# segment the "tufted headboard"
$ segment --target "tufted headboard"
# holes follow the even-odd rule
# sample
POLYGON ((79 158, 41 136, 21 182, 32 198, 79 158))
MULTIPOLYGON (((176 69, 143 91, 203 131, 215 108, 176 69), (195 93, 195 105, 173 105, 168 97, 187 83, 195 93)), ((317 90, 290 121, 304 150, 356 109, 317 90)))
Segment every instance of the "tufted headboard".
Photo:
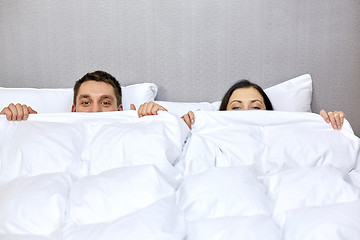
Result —
POLYGON ((317 112, 323 108, 327 110, 344 110, 358 137, 360 133, 360 30, 360 1, 312 0, 299 1, 295 0, 264 1, 228 0, 224 1, 204 0, 192 1, 188 0, 158 0, 154 1, 142 0, 105 0, 101 1, 91 0, 43 0, 31 1, 14 0, 0 2, 0 87, 24 87, 55 88, 72 87, 74 82, 86 73, 100 69, 110 72, 124 85, 143 82, 154 82, 159 88, 157 100, 196 102, 220 100, 229 86, 239 79, 247 78, 266 88, 297 76, 308 73, 313 77, 313 91, 312 111, 317 112))

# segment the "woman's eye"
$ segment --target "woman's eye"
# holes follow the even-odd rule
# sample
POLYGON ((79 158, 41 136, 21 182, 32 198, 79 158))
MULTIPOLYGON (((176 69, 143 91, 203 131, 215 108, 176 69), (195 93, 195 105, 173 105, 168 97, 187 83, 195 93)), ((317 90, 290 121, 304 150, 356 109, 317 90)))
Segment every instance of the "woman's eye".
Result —
POLYGON ((260 107, 253 107, 253 109, 258 110, 260 110, 260 107))
POLYGON ((232 110, 239 110, 241 108, 239 107, 233 107, 232 110))

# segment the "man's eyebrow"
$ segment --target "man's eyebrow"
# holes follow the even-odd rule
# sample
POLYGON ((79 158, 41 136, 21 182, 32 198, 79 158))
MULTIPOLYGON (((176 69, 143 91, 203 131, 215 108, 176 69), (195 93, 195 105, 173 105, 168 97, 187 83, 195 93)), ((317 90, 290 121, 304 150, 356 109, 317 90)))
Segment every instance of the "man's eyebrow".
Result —
MULTIPOLYGON (((103 95, 99 97, 102 99, 109 99, 114 100, 114 97, 110 95, 103 95)), ((79 99, 88 98, 90 98, 90 95, 86 94, 82 94, 84 95, 79 95, 79 99)))
POLYGON ((110 95, 103 95, 99 98, 103 99, 107 99, 114 100, 114 97, 110 95))
POLYGON ((84 95, 86 94, 82 95, 79 95, 79 99, 85 98, 89 98, 89 95, 84 95))

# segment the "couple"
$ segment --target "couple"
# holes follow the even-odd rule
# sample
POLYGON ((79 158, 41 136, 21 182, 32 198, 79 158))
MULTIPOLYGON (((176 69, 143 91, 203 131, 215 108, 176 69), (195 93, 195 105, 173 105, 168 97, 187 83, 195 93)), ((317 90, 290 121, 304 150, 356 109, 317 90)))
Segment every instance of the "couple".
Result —
MULTIPOLYGON (((74 90, 72 112, 96 112, 119 111, 123 111, 121 88, 119 82, 111 75, 103 71, 97 71, 85 74, 82 78, 77 81, 74 86, 74 90)), ((233 85, 226 93, 223 98, 220 107, 219 111, 242 110, 273 110, 271 102, 266 94, 261 87, 247 80, 241 80, 233 85)), ((0 113, 6 116, 9 121, 16 121, 26 120, 29 114, 36 114, 37 112, 27 105, 15 104, 11 103, 9 106, 4 108, 0 113)), ((331 123, 333 128, 340 130, 343 124, 345 116, 343 112, 327 112, 321 109, 320 114, 327 123, 331 123)), ((167 111, 164 107, 153 102, 147 102, 139 106, 138 113, 139 117, 150 115, 156 115, 158 111, 167 111)), ((191 126, 195 121, 194 112, 190 111, 181 117, 191 130, 191 126)), ((131 104, 130 109, 135 110, 135 106, 131 104)))

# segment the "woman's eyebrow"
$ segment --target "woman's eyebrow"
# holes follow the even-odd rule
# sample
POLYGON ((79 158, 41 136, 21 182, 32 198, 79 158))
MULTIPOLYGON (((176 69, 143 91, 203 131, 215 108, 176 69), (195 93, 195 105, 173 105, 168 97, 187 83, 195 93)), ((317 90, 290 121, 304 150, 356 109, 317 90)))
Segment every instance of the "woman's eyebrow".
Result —
POLYGON ((257 99, 253 100, 252 99, 251 103, 258 102, 260 102, 262 105, 263 103, 261 100, 257 99))
MULTIPOLYGON (((259 102, 263 104, 263 102, 262 101, 258 99, 253 99, 255 100, 251 100, 250 103, 259 102)), ((242 101, 240 100, 233 100, 233 101, 229 103, 231 104, 235 102, 242 103, 242 101)))
POLYGON ((229 103, 231 104, 235 102, 242 103, 242 101, 238 100, 233 100, 233 101, 229 103))

